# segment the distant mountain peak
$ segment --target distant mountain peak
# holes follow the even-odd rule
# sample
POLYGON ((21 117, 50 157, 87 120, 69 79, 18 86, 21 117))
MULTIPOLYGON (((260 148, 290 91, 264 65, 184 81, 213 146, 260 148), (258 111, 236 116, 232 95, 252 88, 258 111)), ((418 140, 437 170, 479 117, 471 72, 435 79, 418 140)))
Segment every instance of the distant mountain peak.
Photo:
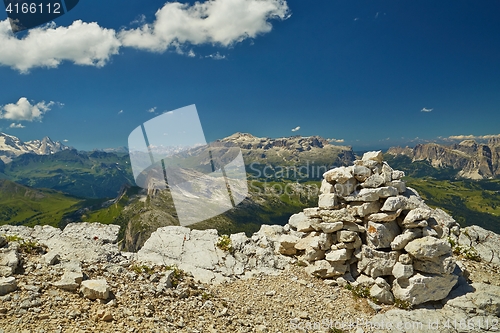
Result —
POLYGON ((53 154, 60 151, 70 149, 58 141, 54 141, 47 136, 46 136, 41 140, 35 140, 23 142, 23 141, 16 137, 2 132, 0 135, 0 160, 6 163, 11 162, 13 158, 28 153, 40 155, 46 155, 53 154))

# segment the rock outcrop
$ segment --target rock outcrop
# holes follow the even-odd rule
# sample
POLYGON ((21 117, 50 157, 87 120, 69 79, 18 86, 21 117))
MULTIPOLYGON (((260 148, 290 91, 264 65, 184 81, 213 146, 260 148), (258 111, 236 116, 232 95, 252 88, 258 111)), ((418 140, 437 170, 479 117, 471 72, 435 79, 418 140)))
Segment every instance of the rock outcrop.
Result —
POLYGON ((405 147, 407 148, 396 147, 390 148, 387 153, 393 155, 404 155, 409 157, 414 161, 420 161, 425 160, 430 162, 432 166, 437 168, 450 167, 457 170, 457 176, 465 178, 474 179, 492 178, 500 175, 500 136, 489 139, 487 143, 479 143, 473 140, 465 140, 457 144, 449 146, 435 143, 419 144, 413 148, 405 147))
MULTIPOLYGON (((355 162, 353 166, 337 168, 327 171, 324 175, 318 207, 306 209, 302 212, 291 217, 289 223, 289 233, 281 238, 279 248, 282 254, 297 255, 310 274, 327 279, 340 277, 342 281, 348 281, 357 286, 362 281, 369 281, 370 295, 382 303, 392 303, 396 300, 416 305, 444 299, 456 284, 459 277, 454 273, 456 266, 449 237, 459 235, 459 226, 451 216, 439 209, 433 209, 427 206, 415 190, 408 188, 402 178, 404 173, 393 169, 383 161, 382 152, 366 152, 362 159, 355 162), (293 248, 298 252, 292 251, 292 236, 296 241, 293 248)), ((474 240, 480 238, 475 233, 474 240)))

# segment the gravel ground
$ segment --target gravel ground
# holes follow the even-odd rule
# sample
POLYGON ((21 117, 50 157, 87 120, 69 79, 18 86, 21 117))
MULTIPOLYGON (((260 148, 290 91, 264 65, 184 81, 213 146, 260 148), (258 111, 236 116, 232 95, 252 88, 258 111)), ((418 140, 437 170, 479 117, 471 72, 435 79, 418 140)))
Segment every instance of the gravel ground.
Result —
MULTIPOLYGON (((64 271, 62 267, 39 264, 40 256, 23 254, 23 271, 15 275, 18 282, 18 290, 0 297, 0 332, 178 332, 353 332, 360 333, 369 331, 353 324, 370 320, 376 313, 367 299, 353 296, 352 292, 344 288, 307 275, 302 267, 291 265, 278 275, 259 275, 252 278, 219 285, 204 285, 195 281, 190 276, 178 276, 176 288, 163 288, 159 281, 167 272, 166 267, 155 267, 151 269, 142 269, 132 265, 99 264, 95 265, 81 264, 86 279, 106 279, 113 295, 109 301, 89 300, 78 293, 61 290, 50 284, 59 280, 64 271)), ((470 279, 475 282, 484 282, 500 286, 500 276, 497 268, 486 263, 460 259, 464 267, 471 271, 470 279)), ((394 306, 381 306, 380 313, 389 310, 394 306)))

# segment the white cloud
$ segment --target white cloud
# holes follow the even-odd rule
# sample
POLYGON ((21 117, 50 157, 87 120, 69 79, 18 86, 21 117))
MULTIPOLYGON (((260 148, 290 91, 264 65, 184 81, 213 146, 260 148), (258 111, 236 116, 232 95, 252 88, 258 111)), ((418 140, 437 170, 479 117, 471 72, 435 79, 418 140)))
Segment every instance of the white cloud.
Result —
POLYGON ((421 109, 421 112, 432 112, 433 110, 433 108, 425 108, 425 107, 421 109))
POLYGON ((120 31, 118 35, 124 46, 132 47, 157 52, 163 52, 170 48, 176 49, 185 44, 199 45, 204 44, 220 45, 226 47, 231 46, 248 38, 255 38, 257 35, 270 32, 273 26, 267 21, 271 19, 279 19, 283 20, 289 18, 289 9, 285 0, 209 0, 201 3, 197 2, 192 5, 175 2, 166 4, 156 12, 156 19, 153 23, 144 25, 136 29, 120 31))
POLYGON ((295 132, 299 130, 300 130, 300 128, 302 127, 298 126, 290 131, 295 132))
POLYGON ((25 128, 25 126, 20 123, 19 124, 13 123, 11 124, 10 124, 9 128, 17 128, 22 129, 20 128, 25 128))
POLYGON ((167 111, 162 113, 166 114, 172 114, 175 112, 173 111, 167 111))
POLYGON ((125 111, 121 110, 117 113, 120 114, 121 114, 125 111))
POLYGON ((500 138, 500 134, 495 134, 497 135, 485 135, 481 136, 469 135, 462 135, 450 136, 446 139, 453 140, 473 140, 477 139, 481 140, 485 140, 493 138, 500 138))
POLYGON ((185 51, 190 45, 210 44, 225 47, 230 47, 246 39, 270 32, 272 28, 270 20, 274 19, 285 20, 290 16, 286 0, 209 0, 191 5, 177 2, 168 2, 156 12, 156 20, 146 24, 144 14, 130 24, 140 26, 131 30, 123 29, 119 31, 102 27, 95 22, 88 23, 77 20, 67 27, 58 27, 53 23, 29 30, 23 38, 19 39, 13 34, 8 20, 0 21, 0 65, 7 66, 27 74, 31 69, 39 67, 55 68, 65 61, 80 65, 101 67, 107 64, 113 55, 118 54, 121 47, 130 47, 155 52, 163 52, 170 50, 191 57, 196 55, 193 50, 185 51))
POLYGON ((336 143, 343 143, 346 141, 343 139, 337 139, 331 138, 333 139, 328 139, 329 142, 336 143))
POLYGON ((56 104, 61 106, 62 104, 51 101, 47 103, 43 101, 33 104, 25 97, 21 97, 16 103, 12 103, 0 106, 0 119, 7 119, 17 121, 40 121, 45 113, 51 110, 52 106, 56 104))
POLYGON ((225 55, 221 55, 218 51, 217 53, 208 55, 208 56, 205 57, 207 58, 211 58, 215 60, 222 60, 226 58, 226 56, 225 55))
POLYGON ((154 113, 156 111, 157 107, 155 107, 157 106, 153 107, 147 110, 147 112, 152 113, 154 113))
POLYGON ((69 140, 68 139, 64 139, 63 142, 68 142, 69 140))
POLYGON ((112 29, 101 28, 97 23, 86 23, 79 20, 75 21, 68 27, 56 27, 54 23, 29 30, 28 34, 20 40, 12 33, 8 20, 0 21, 0 64, 8 66, 18 70, 23 73, 27 73, 31 68, 40 67, 56 68, 62 61, 69 61, 75 64, 102 67, 108 62, 111 56, 118 53, 120 42, 116 37, 116 32, 112 29))

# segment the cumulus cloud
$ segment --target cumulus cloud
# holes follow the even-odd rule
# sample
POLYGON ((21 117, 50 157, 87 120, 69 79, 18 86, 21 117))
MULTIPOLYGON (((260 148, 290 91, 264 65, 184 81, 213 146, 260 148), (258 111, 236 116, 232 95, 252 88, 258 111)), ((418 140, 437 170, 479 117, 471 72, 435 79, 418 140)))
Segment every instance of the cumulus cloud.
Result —
POLYGON ((25 128, 25 126, 20 123, 16 124, 17 123, 14 123, 10 124, 9 128, 13 129, 17 128, 22 129, 20 128, 25 128))
POLYGON ((157 107, 155 107, 157 106, 153 107, 147 110, 147 112, 152 113, 154 113, 156 111, 157 107))
POLYGON ((8 19, 0 22, 0 65, 8 66, 27 74, 30 69, 40 67, 55 68, 65 61, 80 65, 101 67, 107 64, 113 55, 118 54, 121 47, 129 47, 154 52, 163 52, 170 50, 191 57, 196 55, 192 49, 188 50, 191 46, 206 44, 224 47, 230 47, 246 39, 253 38, 271 31, 273 27, 269 21, 274 19, 285 20, 290 16, 286 0, 208 0, 204 2, 197 2, 192 5, 175 2, 168 2, 156 12, 155 21, 146 24, 144 15, 132 22, 137 28, 117 30, 101 27, 95 22, 88 23, 77 20, 67 27, 57 27, 53 22, 47 25, 29 30, 23 38, 19 39, 12 33, 8 19))
POLYGON ((421 109, 421 112, 432 112, 433 110, 433 108, 425 108, 425 107, 421 109))
POLYGON ((450 136, 446 139, 453 140, 485 140, 493 138, 499 138, 500 136, 500 134, 495 134, 497 135, 485 135, 481 136, 469 135, 462 135, 450 136))
POLYGON ((43 101, 33 104, 25 97, 21 97, 16 103, 12 103, 0 106, 0 119, 7 119, 17 121, 40 121, 45 113, 51 110, 52 107, 56 104, 62 105, 62 104, 51 101, 47 103, 43 101))
POLYGON ((156 20, 150 24, 145 24, 136 29, 120 31, 118 35, 124 46, 137 48, 155 52, 162 52, 170 48, 176 48, 184 44, 190 44, 194 45, 207 44, 221 45, 226 47, 242 41, 248 38, 255 38, 257 35, 270 32, 273 26, 267 20, 274 19, 285 19, 289 17, 289 9, 285 0, 210 0, 202 3, 198 2, 192 5, 175 2, 167 3, 156 12, 156 20))
POLYGON ((290 131, 295 132, 299 130, 300 130, 300 128, 302 127, 298 126, 290 131))
POLYGON ((102 28, 96 23, 85 23, 80 20, 74 21, 69 27, 56 27, 54 23, 29 30, 28 34, 20 40, 12 33, 8 20, 0 21, 0 64, 14 68, 25 74, 31 69, 37 67, 44 67, 53 68, 58 67, 62 61, 69 61, 75 64, 102 67, 109 61, 111 56, 118 53, 120 44, 113 29, 102 28))
POLYGON ((336 143, 343 143, 346 141, 343 139, 337 139, 331 138, 333 139, 328 139, 329 142, 336 143))

